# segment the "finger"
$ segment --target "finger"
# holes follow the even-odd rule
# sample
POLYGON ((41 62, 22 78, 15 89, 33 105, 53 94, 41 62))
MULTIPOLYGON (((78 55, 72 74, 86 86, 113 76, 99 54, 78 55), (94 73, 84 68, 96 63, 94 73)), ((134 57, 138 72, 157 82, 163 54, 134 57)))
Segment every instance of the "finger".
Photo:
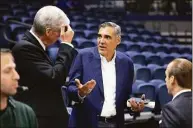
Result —
POLYGON ((79 79, 75 79, 75 82, 78 88, 79 88, 83 87, 81 85, 83 84, 81 84, 79 79))
POLYGON ((60 35, 64 35, 65 27, 63 24, 61 27, 60 35))
POLYGON ((93 89, 96 84, 96 81, 95 80, 91 80, 87 82, 86 85, 88 88, 89 89, 93 89))
POLYGON ((67 31, 72 31, 72 29, 70 25, 67 25, 67 29, 68 27, 67 31))
POLYGON ((90 82, 90 83, 92 87, 92 88, 96 85, 96 81, 92 79, 90 82))
POLYGON ((144 93, 141 97, 142 100, 145 100, 145 95, 144 93))
POLYGON ((135 99, 131 99, 130 101, 130 105, 131 103, 132 108, 137 108, 138 105, 137 104, 135 101, 135 99))

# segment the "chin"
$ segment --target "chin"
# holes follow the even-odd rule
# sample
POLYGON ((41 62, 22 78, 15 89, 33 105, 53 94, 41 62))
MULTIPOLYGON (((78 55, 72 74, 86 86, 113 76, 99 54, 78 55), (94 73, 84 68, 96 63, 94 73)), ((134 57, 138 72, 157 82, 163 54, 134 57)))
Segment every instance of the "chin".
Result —
POLYGON ((10 95, 10 96, 14 96, 17 92, 17 90, 15 90, 11 92, 10 95))
POLYGON ((103 57, 105 55, 105 51, 103 51, 99 50, 99 52, 103 57))

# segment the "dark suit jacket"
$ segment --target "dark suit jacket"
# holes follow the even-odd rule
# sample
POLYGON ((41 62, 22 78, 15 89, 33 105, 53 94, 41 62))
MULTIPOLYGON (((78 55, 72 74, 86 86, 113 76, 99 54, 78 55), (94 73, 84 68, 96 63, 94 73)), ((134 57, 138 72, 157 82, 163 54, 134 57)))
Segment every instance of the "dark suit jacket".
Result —
POLYGON ((162 111, 162 123, 160 125, 161 128, 192 128, 192 92, 185 92, 179 95, 172 101, 165 105, 162 111))
MULTIPOLYGON (((101 113, 104 101, 104 96, 103 83, 101 67, 101 60, 97 47, 93 47, 95 48, 87 48, 80 51, 75 60, 71 68, 70 73, 70 81, 68 89, 69 95, 70 97, 73 101, 80 102, 74 106, 73 107, 72 113, 70 117, 69 127, 72 127, 72 125, 76 125, 76 127, 83 128, 96 128, 98 124, 98 119, 101 113), (96 80, 96 85, 95 87, 90 94, 86 97, 82 103, 81 103, 79 98, 78 95, 76 86, 74 82, 75 77, 76 78, 80 79, 81 83, 83 84, 92 79, 96 80)), ((130 94, 132 90, 132 85, 134 73, 134 69, 133 64, 130 58, 126 55, 122 53, 117 51, 116 56, 115 62, 116 72, 116 104, 117 120, 117 124, 122 128, 124 124, 124 108, 126 105, 126 101, 129 97, 130 94)))
POLYGON ((23 40, 15 45, 12 50, 15 59, 16 65, 17 70, 20 76, 19 84, 23 86, 27 86, 30 90, 16 95, 16 99, 24 102, 30 105, 33 109, 36 112, 37 116, 67 116, 67 114, 63 101, 61 93, 61 86, 64 85, 73 59, 78 52, 66 44, 61 44, 59 49, 57 58, 55 63, 53 63, 45 52, 42 47, 36 39, 31 33, 27 31, 24 36, 23 40))

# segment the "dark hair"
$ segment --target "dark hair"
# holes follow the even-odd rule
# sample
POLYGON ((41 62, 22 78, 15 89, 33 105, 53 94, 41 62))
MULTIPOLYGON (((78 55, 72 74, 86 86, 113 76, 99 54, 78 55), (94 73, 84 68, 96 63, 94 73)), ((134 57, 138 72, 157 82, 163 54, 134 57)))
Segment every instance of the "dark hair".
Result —
POLYGON ((188 61, 187 59, 179 58, 178 59, 174 59, 171 63, 172 63, 171 67, 168 72, 168 75, 169 77, 174 76, 177 81, 178 85, 183 88, 188 88, 192 89, 192 62, 188 61))
POLYGON ((121 27, 115 23, 111 22, 105 22, 101 24, 100 23, 99 29, 102 28, 109 27, 113 27, 115 30, 115 34, 121 37, 121 27))

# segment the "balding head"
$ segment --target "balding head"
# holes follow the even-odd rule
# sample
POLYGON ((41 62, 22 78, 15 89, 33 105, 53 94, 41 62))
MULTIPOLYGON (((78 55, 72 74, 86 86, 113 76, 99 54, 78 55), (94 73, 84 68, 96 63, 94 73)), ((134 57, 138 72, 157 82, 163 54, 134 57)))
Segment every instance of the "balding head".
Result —
POLYGON ((61 25, 69 25, 70 23, 70 21, 66 14, 60 9, 58 7, 54 6, 45 6, 43 7, 39 10, 38 11, 35 16, 32 28, 33 28, 33 32, 34 31, 40 36, 44 35, 46 30, 46 28, 51 28, 56 30, 60 30, 61 25))
POLYGON ((192 89, 192 63, 186 59, 181 58, 177 58, 179 59, 176 59, 169 63, 168 68, 167 66, 168 75, 169 79, 171 76, 175 76, 174 77, 176 80, 178 84, 178 86, 182 87, 180 88, 185 88, 192 89))

